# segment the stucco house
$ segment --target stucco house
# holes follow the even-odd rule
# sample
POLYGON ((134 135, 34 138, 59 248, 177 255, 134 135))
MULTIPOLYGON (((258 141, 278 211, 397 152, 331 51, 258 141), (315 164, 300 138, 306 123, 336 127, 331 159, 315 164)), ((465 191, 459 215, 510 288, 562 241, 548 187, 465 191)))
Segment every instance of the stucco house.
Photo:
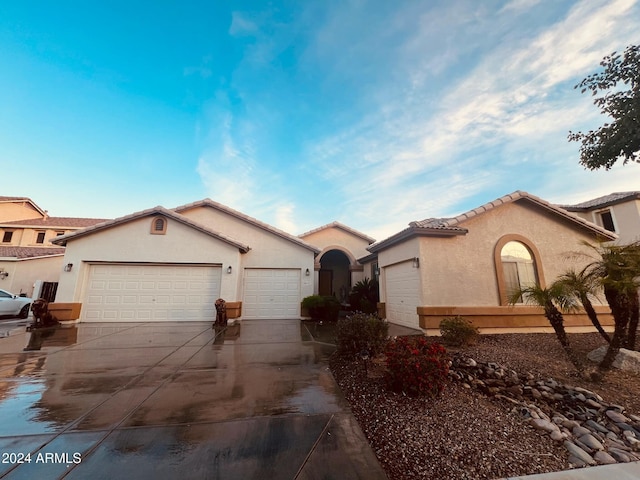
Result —
MULTIPOLYGON (((581 241, 616 240, 615 234, 578 216, 526 192, 517 191, 453 218, 430 218, 409 223, 408 228, 368 247, 369 255, 359 260, 366 265, 377 262, 380 272, 380 295, 388 321, 436 333, 442 318, 453 315, 464 315, 486 331, 507 326, 536 329, 549 326, 538 308, 523 305, 508 306, 508 294, 515 288, 536 282, 543 287, 571 267, 581 268, 590 260, 574 253, 587 251, 581 241)), ((589 326, 585 315, 568 315, 568 326, 589 326)), ((605 314, 609 310, 603 306, 598 309, 605 314)))
POLYGON ((636 241, 640 241, 640 191, 632 191, 630 192, 617 192, 590 200, 573 205, 561 205, 562 208, 604 228, 618 235, 617 243, 626 244, 636 241))
POLYGON ((321 250, 299 238, 209 199, 205 199, 170 210, 160 206, 96 225, 53 239, 56 245, 66 246, 65 259, 66 271, 61 273, 56 302, 78 302, 82 304, 80 321, 160 321, 171 320, 190 321, 214 318, 214 300, 221 297, 240 310, 243 319, 260 319, 299 318, 301 299, 314 293, 314 273, 315 257, 321 250))
POLYGON ((64 248, 52 244, 51 240, 57 237, 104 221, 104 219, 65 217, 52 217, 28 197, 16 197, 0 196, 0 287, 13 293, 31 296, 55 296, 55 287, 63 265, 64 248))
POLYGON ((315 274, 314 282, 316 286, 315 292, 321 295, 333 295, 343 303, 348 302, 348 295, 352 287, 365 277, 372 278, 371 272, 365 272, 364 267, 357 259, 368 253, 366 248, 375 242, 373 238, 339 222, 335 221, 299 235, 300 238, 313 245, 320 248, 320 252, 316 257, 314 266, 315 274))

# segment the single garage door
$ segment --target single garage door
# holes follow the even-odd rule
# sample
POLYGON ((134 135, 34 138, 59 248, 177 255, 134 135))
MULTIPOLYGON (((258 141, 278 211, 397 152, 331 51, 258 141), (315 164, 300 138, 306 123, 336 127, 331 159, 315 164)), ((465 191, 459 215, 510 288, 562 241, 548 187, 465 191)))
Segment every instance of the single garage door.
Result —
POLYGON ((386 295, 385 303, 387 320, 391 322, 414 328, 419 328, 419 319, 417 313, 417 308, 419 305, 419 280, 418 269, 413 267, 411 262, 405 262, 385 267, 386 295))
POLYGON ((300 283, 301 271, 297 269, 256 269, 246 268, 244 272, 244 296, 242 308, 242 317, 248 319, 288 319, 300 317, 300 283))
POLYGON ((210 265, 146 265, 124 264, 95 264, 90 266, 88 280, 82 308, 84 321, 102 322, 107 321, 119 322, 142 321, 212 321, 215 317, 215 300, 219 297, 220 289, 221 267, 210 265))

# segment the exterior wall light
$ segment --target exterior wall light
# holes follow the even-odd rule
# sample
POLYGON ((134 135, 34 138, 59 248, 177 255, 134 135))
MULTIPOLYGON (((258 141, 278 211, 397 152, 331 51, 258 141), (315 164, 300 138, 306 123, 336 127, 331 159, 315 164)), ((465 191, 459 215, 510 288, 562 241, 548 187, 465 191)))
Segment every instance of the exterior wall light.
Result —
POLYGON ((232 266, 228 266, 227 271, 226 269, 227 273, 227 274, 231 274, 232 272, 232 266))
POLYGON ((419 259, 418 257, 414 257, 412 261, 412 264, 413 268, 419 268, 419 259))
POLYGON ((4 280, 5 279, 9 276, 9 273, 5 271, 1 271, 3 272, 0 272, 0 279, 4 280))
POLYGON ((73 265, 72 263, 69 263, 65 265, 63 270, 66 272, 68 272, 72 271, 73 265))
POLYGON ((310 271, 308 267, 305 272, 305 276, 310 276, 310 271))

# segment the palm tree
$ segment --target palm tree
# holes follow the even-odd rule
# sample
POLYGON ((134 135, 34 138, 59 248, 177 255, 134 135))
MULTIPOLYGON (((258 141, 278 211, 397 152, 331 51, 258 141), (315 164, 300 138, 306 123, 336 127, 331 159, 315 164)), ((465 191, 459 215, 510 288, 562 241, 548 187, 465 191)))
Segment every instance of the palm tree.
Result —
POLYGON ((579 300, 592 323, 601 336, 605 339, 607 343, 612 342, 609 334, 605 331, 600 323, 592 303, 591 298, 596 296, 596 292, 599 286, 597 279, 592 276, 587 274, 585 270, 578 271, 571 269, 566 272, 557 279, 555 283, 559 284, 565 289, 568 294, 573 294, 579 300))
POLYGON ((526 303, 537 305, 543 308, 545 316, 549 321, 559 341, 567 356, 578 372, 582 373, 584 368, 582 363, 571 347, 564 326, 564 319, 560 309, 565 311, 575 309, 576 305, 574 297, 568 293, 566 288, 561 284, 555 283, 547 288, 543 288, 538 285, 534 285, 520 288, 513 292, 508 299, 511 304, 518 303, 523 300, 526 303))
POLYGON ((597 278, 603 287, 606 299, 611 309, 615 324, 614 334, 606 354, 599 366, 602 371, 610 368, 621 347, 625 346, 634 350, 639 317, 638 277, 640 276, 640 242, 634 242, 628 245, 593 245, 585 242, 585 245, 596 251, 600 257, 589 264, 585 269, 588 275, 597 278))

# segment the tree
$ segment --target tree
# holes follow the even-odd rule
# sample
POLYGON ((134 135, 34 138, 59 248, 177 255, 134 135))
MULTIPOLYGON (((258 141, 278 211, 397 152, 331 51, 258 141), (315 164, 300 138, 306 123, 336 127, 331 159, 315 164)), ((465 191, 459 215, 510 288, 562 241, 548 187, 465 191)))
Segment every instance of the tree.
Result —
POLYGON ((572 310, 576 308, 574 298, 561 283, 555 282, 548 288, 543 288, 537 285, 519 288, 511 294, 508 301, 512 304, 518 303, 522 299, 527 303, 543 307, 545 316, 549 321, 561 345, 571 362, 579 373, 583 373, 584 367, 580 359, 573 350, 570 345, 564 326, 564 318, 560 310, 572 310))
POLYGON ((590 263, 586 268, 587 274, 598 279, 604 290, 605 297, 610 307, 615 323, 613 336, 606 354, 599 366, 600 370, 609 370, 621 347, 635 349, 636 333, 640 314, 639 309, 638 278, 640 274, 640 242, 635 242, 627 245, 602 245, 596 246, 586 243, 584 244, 597 252, 601 258, 590 263))
POLYGON ((580 150, 580 162, 586 169, 595 170, 601 168, 608 170, 621 158, 626 165, 629 161, 640 163, 640 46, 629 45, 621 56, 615 52, 603 59, 600 63, 604 70, 586 77, 574 88, 580 88, 582 94, 588 90, 595 96, 594 103, 603 113, 613 119, 611 123, 606 123, 596 130, 592 130, 587 133, 569 133, 569 141, 577 141, 582 143, 580 150), (621 83, 629 88, 621 88, 621 83))
POLYGON ((600 323, 592 303, 591 298, 596 296, 596 291, 599 286, 598 279, 591 275, 587 274, 586 270, 577 271, 573 270, 568 270, 555 281, 565 289, 567 293, 574 296, 579 300, 592 323, 601 336, 605 339, 607 343, 611 343, 611 339, 600 323))

